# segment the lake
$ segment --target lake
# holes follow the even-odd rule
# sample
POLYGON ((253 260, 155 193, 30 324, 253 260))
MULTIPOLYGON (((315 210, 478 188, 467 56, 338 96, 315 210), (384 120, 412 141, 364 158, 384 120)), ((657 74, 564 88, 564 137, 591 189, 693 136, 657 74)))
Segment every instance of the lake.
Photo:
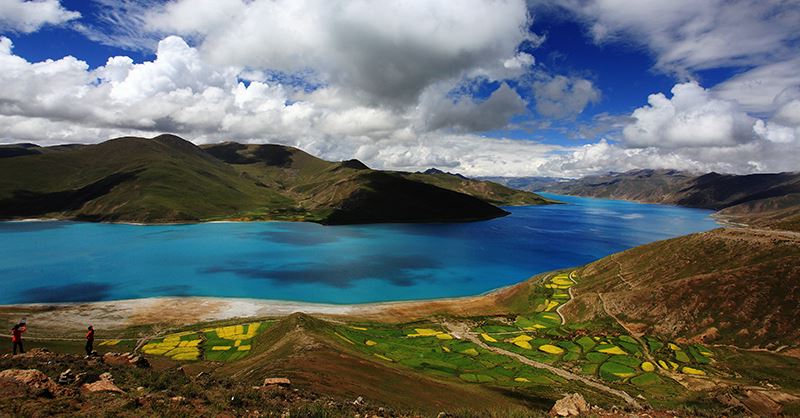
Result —
POLYGON ((543 271, 581 265, 618 251, 657 240, 716 228, 711 211, 610 200, 547 195, 568 204, 505 208, 513 213, 505 217, 481 222, 450 224, 398 224, 337 226, 284 222, 220 223, 151 226, 54 221, 0 222, 0 275, 4 289, 0 294, 0 304, 43 302, 74 302, 169 296, 199 296, 238 297, 344 304, 475 295, 524 280, 543 271))

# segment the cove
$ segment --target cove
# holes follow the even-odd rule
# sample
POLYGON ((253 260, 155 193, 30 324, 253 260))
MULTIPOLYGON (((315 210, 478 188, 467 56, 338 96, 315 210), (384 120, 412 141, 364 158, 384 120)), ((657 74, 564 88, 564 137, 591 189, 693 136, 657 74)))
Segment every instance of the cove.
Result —
POLYGON ((287 222, 209 223, 185 225, 130 225, 56 221, 0 222, 0 273, 4 288, 0 295, 0 304, 76 302, 171 296, 237 297, 345 304, 464 296, 478 294, 524 280, 540 272, 585 264, 607 255, 653 241, 718 227, 707 210, 609 200, 548 195, 567 204, 508 208, 512 215, 487 221, 451 224, 396 224, 337 226, 287 222))

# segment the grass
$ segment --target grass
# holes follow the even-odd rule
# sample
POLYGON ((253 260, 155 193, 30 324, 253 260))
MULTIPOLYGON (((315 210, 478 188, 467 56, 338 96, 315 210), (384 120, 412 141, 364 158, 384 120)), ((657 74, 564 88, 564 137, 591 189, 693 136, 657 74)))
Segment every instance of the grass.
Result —
POLYGON ((37 153, 0 159, 0 218, 35 217, 55 217, 90 221, 173 222, 191 222, 229 219, 307 221, 327 223, 360 223, 402 221, 461 221, 493 218, 507 213, 492 204, 543 204, 554 203, 532 193, 513 190, 491 182, 461 179, 456 182, 449 178, 372 170, 362 166, 325 161, 294 148, 277 145, 214 144, 200 148, 175 136, 162 135, 151 139, 130 137, 114 139, 100 144, 68 148, 37 148, 37 153))

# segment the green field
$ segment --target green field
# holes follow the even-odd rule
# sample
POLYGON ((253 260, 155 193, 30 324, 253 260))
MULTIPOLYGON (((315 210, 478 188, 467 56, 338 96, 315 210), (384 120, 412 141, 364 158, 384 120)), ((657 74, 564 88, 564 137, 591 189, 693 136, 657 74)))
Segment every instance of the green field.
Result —
POLYGON ((177 361, 191 361, 202 360, 226 362, 237 360, 246 356, 250 353, 253 339, 259 334, 267 330, 272 323, 271 321, 256 322, 185 331, 169 334, 161 338, 151 340, 141 348, 144 354, 165 356, 177 361))

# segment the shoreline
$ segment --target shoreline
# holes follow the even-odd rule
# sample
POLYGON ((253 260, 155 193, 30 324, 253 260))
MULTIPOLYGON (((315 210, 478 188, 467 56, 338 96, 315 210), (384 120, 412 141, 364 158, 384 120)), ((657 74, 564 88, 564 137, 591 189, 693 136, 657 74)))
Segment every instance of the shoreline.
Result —
POLYGON ((536 275, 521 282, 488 291, 479 295, 431 299, 364 303, 358 304, 332 304, 247 298, 189 296, 170 296, 108 301, 52 303, 33 303, 0 305, 0 321, 11 323, 25 317, 38 330, 30 336, 43 337, 62 334, 66 331, 85 329, 87 323, 108 330, 121 330, 128 327, 146 325, 177 326, 242 318, 271 317, 282 317, 297 313, 313 314, 331 318, 344 317, 355 319, 396 321, 418 318, 437 313, 492 312, 498 312, 497 299, 513 293, 540 275, 536 275))

